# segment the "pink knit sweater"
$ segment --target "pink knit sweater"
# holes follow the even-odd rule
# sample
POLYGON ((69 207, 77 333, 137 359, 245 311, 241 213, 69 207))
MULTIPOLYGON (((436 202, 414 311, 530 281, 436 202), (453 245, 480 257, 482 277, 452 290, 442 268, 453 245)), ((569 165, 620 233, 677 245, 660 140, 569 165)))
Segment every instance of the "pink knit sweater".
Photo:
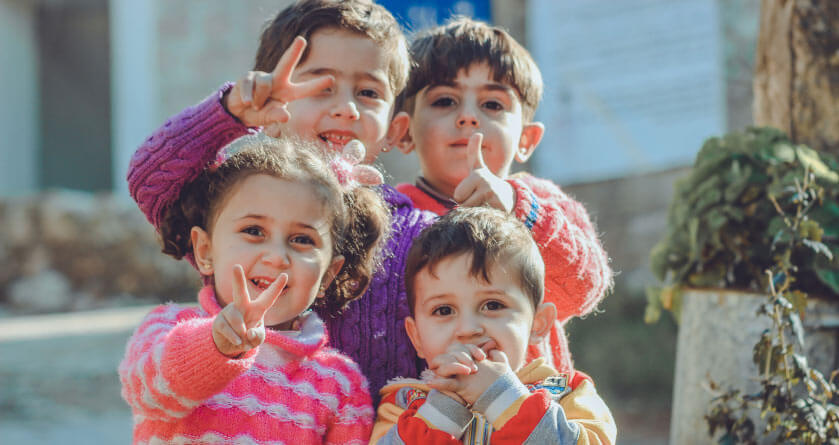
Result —
POLYGON ((326 347, 327 335, 322 321, 313 313, 306 316, 298 333, 268 331, 265 343, 237 359, 229 359, 216 349, 211 333, 213 317, 221 310, 211 286, 206 286, 199 293, 200 308, 169 304, 158 307, 148 315, 129 341, 125 357, 119 367, 123 397, 132 407, 134 418, 134 444, 163 443, 367 443, 372 425, 373 411, 366 381, 355 363, 337 351, 326 347))

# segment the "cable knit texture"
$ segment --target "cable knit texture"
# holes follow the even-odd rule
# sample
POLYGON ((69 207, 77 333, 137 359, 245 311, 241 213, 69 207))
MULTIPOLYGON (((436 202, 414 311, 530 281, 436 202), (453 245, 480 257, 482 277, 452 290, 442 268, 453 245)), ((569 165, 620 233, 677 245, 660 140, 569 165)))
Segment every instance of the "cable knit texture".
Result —
MULTIPOLYGON (((515 190, 516 202, 513 210, 517 218, 530 228, 544 260, 546 269, 545 284, 545 301, 555 303, 559 319, 550 333, 549 344, 531 345, 528 352, 529 360, 541 356, 552 359, 549 363, 561 372, 570 372, 574 368, 562 323, 574 316, 580 316, 590 313, 612 285, 613 280, 608 258, 585 209, 582 204, 566 195, 556 184, 525 173, 517 173, 507 180, 515 190)), ((413 184, 399 184, 397 189, 411 198, 416 207, 442 215, 448 211, 446 207, 413 184)))
MULTIPOLYGON (((370 287, 361 299, 351 303, 339 317, 323 316, 331 337, 331 344, 355 360, 369 380, 371 391, 377 400, 379 389, 392 377, 417 377, 424 366, 418 359, 404 329, 404 318, 409 314, 403 276, 405 258, 412 241, 435 217, 433 213, 416 210, 409 199, 388 185, 380 187, 383 197, 391 207, 391 234, 383 254, 382 265, 372 278, 370 287)), ((176 200, 185 184, 194 179, 216 155, 219 150, 236 138, 257 130, 242 125, 223 108, 220 98, 233 84, 226 84, 220 90, 193 107, 187 108, 169 120, 139 147, 131 162, 128 175, 129 191, 150 222, 158 229, 163 210, 176 200)), ((195 266, 190 254, 187 259, 195 266)), ((212 283, 211 279, 205 279, 205 284, 212 283)))
POLYGON ((300 443, 366 443, 372 427, 373 410, 366 380, 355 363, 337 351, 326 347, 327 335, 323 322, 314 312, 304 315, 300 332, 282 332, 267 330, 265 343, 236 359, 227 358, 217 350, 212 338, 212 321, 221 310, 211 286, 205 286, 199 294, 200 307, 189 307, 172 304, 159 306, 146 317, 129 341, 125 357, 119 367, 123 398, 132 406, 134 418, 134 443, 278 443, 280 439, 293 438, 300 443))

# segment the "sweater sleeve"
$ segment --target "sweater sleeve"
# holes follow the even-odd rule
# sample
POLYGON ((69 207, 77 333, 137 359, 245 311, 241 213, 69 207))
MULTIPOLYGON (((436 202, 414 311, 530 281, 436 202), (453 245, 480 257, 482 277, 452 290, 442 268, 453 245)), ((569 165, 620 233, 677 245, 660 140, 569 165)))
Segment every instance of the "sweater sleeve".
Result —
POLYGON ((584 315, 592 311, 612 285, 613 276, 609 261, 587 212, 581 203, 571 198, 550 181, 539 179, 527 174, 517 174, 508 180, 513 186, 516 194, 515 215, 529 227, 544 259, 546 268, 546 301, 554 303, 557 308, 559 320, 563 322, 571 317, 584 315))
POLYGON ((177 199, 184 185, 195 179, 210 161, 214 159, 218 151, 232 141, 246 134, 251 130, 228 113, 220 101, 224 93, 233 87, 228 83, 197 105, 185 109, 168 120, 141 144, 132 157, 129 167, 127 177, 129 192, 147 218, 158 229, 165 209, 177 199))
POLYGON ((525 443, 556 444, 613 444, 616 439, 616 430, 610 411, 594 390, 593 384, 587 380, 561 399, 560 403, 555 402, 548 390, 542 389, 532 393, 511 373, 498 379, 475 403, 474 409, 484 414, 495 430, 491 437, 491 444, 525 443))
POLYGON ((129 340, 125 356, 119 368, 123 396, 137 415, 166 421, 184 417, 205 400, 224 389, 228 383, 252 366, 257 349, 251 350, 240 359, 230 359, 218 351, 212 338, 212 319, 189 316, 189 310, 175 305, 164 305, 151 312, 129 340))
POLYGON ((449 397, 435 390, 428 393, 409 387, 405 387, 384 396, 378 410, 378 416, 370 443, 382 445, 399 444, 415 444, 434 445, 461 444, 460 439, 473 417, 468 409, 449 397))
POLYGON ((336 414, 326 432, 325 443, 330 444, 365 444, 369 439, 373 423, 374 412, 366 378, 362 374, 357 365, 349 359, 342 357, 343 362, 338 369, 350 383, 348 392, 342 393, 338 406, 336 414))

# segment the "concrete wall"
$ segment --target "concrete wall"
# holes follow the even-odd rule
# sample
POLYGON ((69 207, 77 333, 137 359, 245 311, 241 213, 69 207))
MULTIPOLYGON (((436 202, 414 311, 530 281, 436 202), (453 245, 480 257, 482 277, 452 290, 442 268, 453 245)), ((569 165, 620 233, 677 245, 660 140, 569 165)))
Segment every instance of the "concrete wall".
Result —
POLYGON ((37 187, 38 131, 38 81, 36 24, 35 17, 37 3, 25 0, 0 0, 0 54, 2 58, 0 65, 0 85, 4 85, 4 98, 0 103, 0 134, 4 135, 0 142, 0 196, 17 195, 34 191, 37 187))

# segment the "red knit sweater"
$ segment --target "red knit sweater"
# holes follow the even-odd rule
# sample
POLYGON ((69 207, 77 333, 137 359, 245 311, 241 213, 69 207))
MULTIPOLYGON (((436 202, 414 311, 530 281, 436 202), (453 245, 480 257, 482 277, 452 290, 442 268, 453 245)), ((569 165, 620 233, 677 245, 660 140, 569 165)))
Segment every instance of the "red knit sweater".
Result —
MULTIPOLYGON (((515 191, 515 215, 529 227, 542 255, 546 267, 545 286, 545 300, 557 305, 558 321, 552 331, 550 340, 554 366, 561 372, 570 372, 572 368, 570 355, 562 324, 573 316, 581 316, 591 312, 612 285, 613 276, 609 261, 587 212, 582 204, 567 195, 553 182, 535 177, 526 173, 518 173, 507 179, 515 191)), ((396 189, 410 198, 416 208, 431 211, 441 215, 449 211, 446 206, 414 185, 401 183, 396 189)), ((530 359, 541 354, 537 348, 530 348, 530 359)))

